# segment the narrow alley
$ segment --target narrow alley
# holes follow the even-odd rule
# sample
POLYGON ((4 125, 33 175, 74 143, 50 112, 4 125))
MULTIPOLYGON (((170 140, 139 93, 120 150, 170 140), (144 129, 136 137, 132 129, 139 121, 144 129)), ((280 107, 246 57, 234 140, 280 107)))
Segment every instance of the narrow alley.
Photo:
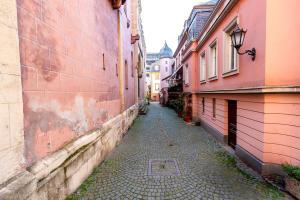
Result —
POLYGON ((241 200, 300 199, 300 11, 300 0, 81 0, 0 0, 0 186, 0 200, 141 200, 150 199, 171 200, 224 199, 241 200))
POLYGON ((251 170, 244 167, 244 171, 239 169, 232 165, 233 157, 227 155, 221 146, 217 143, 200 127, 188 125, 183 121, 170 109, 162 107, 158 104, 153 103, 150 107, 149 113, 145 116, 139 116, 121 143, 103 163, 94 172, 73 195, 69 196, 68 199, 182 199, 277 199, 284 198, 283 194, 279 192, 275 189, 261 182, 251 175, 251 170))

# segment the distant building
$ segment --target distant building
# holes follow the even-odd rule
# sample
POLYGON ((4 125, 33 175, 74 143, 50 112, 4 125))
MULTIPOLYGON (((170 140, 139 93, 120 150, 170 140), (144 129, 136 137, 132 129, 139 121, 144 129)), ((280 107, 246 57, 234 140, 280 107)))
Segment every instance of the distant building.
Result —
POLYGON ((172 74, 172 70, 171 67, 174 61, 173 60, 173 53, 170 47, 169 47, 166 42, 159 53, 151 53, 147 54, 147 59, 146 64, 147 62, 146 71, 146 85, 147 83, 150 89, 151 97, 152 101, 159 101, 161 95, 165 89, 169 87, 168 81, 164 80, 164 79, 172 74))
POLYGON ((214 8, 217 1, 218 0, 215 0, 200 4, 194 6, 190 14, 189 18, 185 21, 184 26, 182 32, 178 38, 178 44, 177 49, 176 49, 174 54, 175 62, 175 68, 174 72, 168 81, 174 84, 174 85, 178 84, 182 84, 183 74, 183 55, 186 49, 188 49, 197 38, 199 37, 200 33, 212 12, 214 8))

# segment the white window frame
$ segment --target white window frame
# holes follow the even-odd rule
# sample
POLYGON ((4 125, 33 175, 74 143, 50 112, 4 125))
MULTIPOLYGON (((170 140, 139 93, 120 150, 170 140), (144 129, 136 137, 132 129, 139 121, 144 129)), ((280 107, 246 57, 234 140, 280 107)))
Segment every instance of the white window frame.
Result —
POLYGON ((200 81, 201 83, 206 81, 206 52, 204 51, 200 54, 199 58, 199 62, 200 70, 199 69, 200 81))
POLYGON ((189 85, 189 72, 188 74, 189 70, 188 72, 189 66, 187 65, 185 65, 185 80, 184 81, 186 85, 189 85))
POLYGON ((159 91, 159 83, 155 83, 155 91, 159 91))
POLYGON ((209 78, 210 80, 214 80, 218 78, 218 42, 216 38, 209 46, 209 62, 210 60, 209 64, 210 68, 209 66, 209 78), (214 48, 216 49, 215 56, 214 58, 213 53, 214 52, 212 52, 214 48), (214 61, 215 58, 215 64, 213 67, 214 61), (215 69, 212 68, 215 66, 215 69))
POLYGON ((230 34, 239 23, 238 22, 238 17, 235 17, 225 28, 223 31, 223 69, 222 76, 224 77, 233 75, 239 73, 239 56, 236 49, 231 47, 233 46, 231 44, 231 39, 230 34), (235 65, 233 69, 232 66, 232 49, 234 49, 235 55, 234 60, 235 58, 235 65))

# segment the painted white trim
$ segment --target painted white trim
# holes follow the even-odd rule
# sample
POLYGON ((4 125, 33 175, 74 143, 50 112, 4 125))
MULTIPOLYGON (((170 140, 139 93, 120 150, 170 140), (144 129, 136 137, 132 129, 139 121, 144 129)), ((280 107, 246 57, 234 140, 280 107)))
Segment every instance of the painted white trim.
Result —
POLYGON ((219 65, 218 58, 218 53, 219 55, 218 50, 219 50, 218 47, 218 39, 216 38, 209 46, 209 72, 208 79, 210 80, 214 80, 218 79, 218 63, 219 65), (212 48, 215 47, 216 49, 216 65, 215 74, 212 74, 212 48))
POLYGON ((198 41, 197 49, 200 49, 208 39, 211 35, 213 32, 223 20, 227 15, 233 7, 239 0, 220 0, 215 9, 208 20, 200 34, 200 38, 199 36, 198 41))
POLYGON ((223 30, 222 34, 223 40, 223 45, 222 52, 223 56, 222 61, 223 59, 222 72, 222 77, 226 77, 230 75, 227 74, 234 75, 232 74, 237 74, 236 72, 240 73, 239 72, 239 56, 236 52, 236 64, 235 69, 231 69, 230 63, 231 65, 231 59, 228 57, 230 56, 229 47, 227 43, 232 41, 231 40, 230 36, 228 36, 228 32, 229 32, 237 25, 238 25, 239 18, 240 17, 236 16, 231 21, 223 30), (231 73, 231 72, 235 72, 236 73, 231 73), (228 41, 229 40, 231 41, 228 41))
POLYGON ((207 75, 207 54, 205 49, 200 55, 198 62, 199 60, 199 67, 200 65, 199 69, 199 73, 200 77, 199 76, 200 82, 200 83, 204 83, 202 82, 206 81, 207 75), (204 66, 204 68, 203 73, 204 71, 204 76, 203 80, 201 77, 202 73, 202 59, 204 56, 204 63, 205 61, 204 66))
POLYGON ((197 94, 255 94, 274 93, 300 93, 300 85, 297 86, 279 86, 275 87, 271 86, 263 86, 259 87, 243 88, 230 89, 212 90, 204 90, 202 91, 200 90, 192 93, 197 94))

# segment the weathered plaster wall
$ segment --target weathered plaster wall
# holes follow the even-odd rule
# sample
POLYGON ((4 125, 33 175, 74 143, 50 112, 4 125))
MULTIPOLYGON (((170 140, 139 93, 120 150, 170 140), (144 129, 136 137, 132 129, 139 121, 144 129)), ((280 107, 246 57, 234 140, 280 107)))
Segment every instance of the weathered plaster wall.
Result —
MULTIPOLYGON (((113 10, 109 0, 101 1, 94 0, 80 1, 76 0, 66 1, 18 0, 18 20, 22 73, 25 123, 25 153, 27 166, 56 151, 74 139, 90 131, 101 127, 103 123, 116 116, 120 113, 120 88, 118 58, 118 10, 113 10)), ((126 27, 128 19, 124 12, 124 6, 120 9, 121 15, 121 26, 123 45, 124 60, 127 59, 130 67, 131 61, 130 28, 126 27)), ((134 104, 134 79, 131 75, 131 70, 129 66, 129 75, 130 89, 125 92, 126 109, 134 104)), ((130 5, 127 5, 128 12, 130 14, 130 5)))
POLYGON ((92 172, 95 167, 99 165, 122 139, 124 135, 135 119, 138 113, 138 106, 134 105, 119 115, 103 124, 102 128, 85 135, 70 143, 51 155, 44 158, 33 165, 23 174, 16 179, 12 181, 4 187, 0 187, 0 199, 11 200, 63 200, 68 195, 75 191, 80 185, 92 172))
POLYGON ((8 179, 16 175, 22 170, 24 141, 23 128, 23 112, 22 93, 21 76, 19 50, 16 1, 14 0, 1 0, 0 3, 0 74, 0 156, 1 160, 0 165, 0 185, 8 179))
MULTIPOLYGON (((124 89, 125 105, 125 109, 129 108, 130 107, 134 104, 136 99, 135 98, 136 93, 135 90, 135 78, 136 74, 135 73, 135 69, 136 63, 134 63, 134 60, 131 55, 134 51, 133 47, 131 45, 131 25, 132 27, 131 20, 131 9, 132 9, 131 5, 132 1, 126 1, 126 6, 122 6, 120 10, 121 16, 121 28, 122 32, 123 52, 123 58, 124 60, 123 65, 125 65, 125 60, 127 61, 128 65, 128 72, 126 75, 126 71, 123 75, 125 81, 125 76, 129 77, 128 78, 128 89, 126 89, 125 84, 123 85, 124 89)), ((133 53, 133 58, 134 58, 134 54, 133 53)))

